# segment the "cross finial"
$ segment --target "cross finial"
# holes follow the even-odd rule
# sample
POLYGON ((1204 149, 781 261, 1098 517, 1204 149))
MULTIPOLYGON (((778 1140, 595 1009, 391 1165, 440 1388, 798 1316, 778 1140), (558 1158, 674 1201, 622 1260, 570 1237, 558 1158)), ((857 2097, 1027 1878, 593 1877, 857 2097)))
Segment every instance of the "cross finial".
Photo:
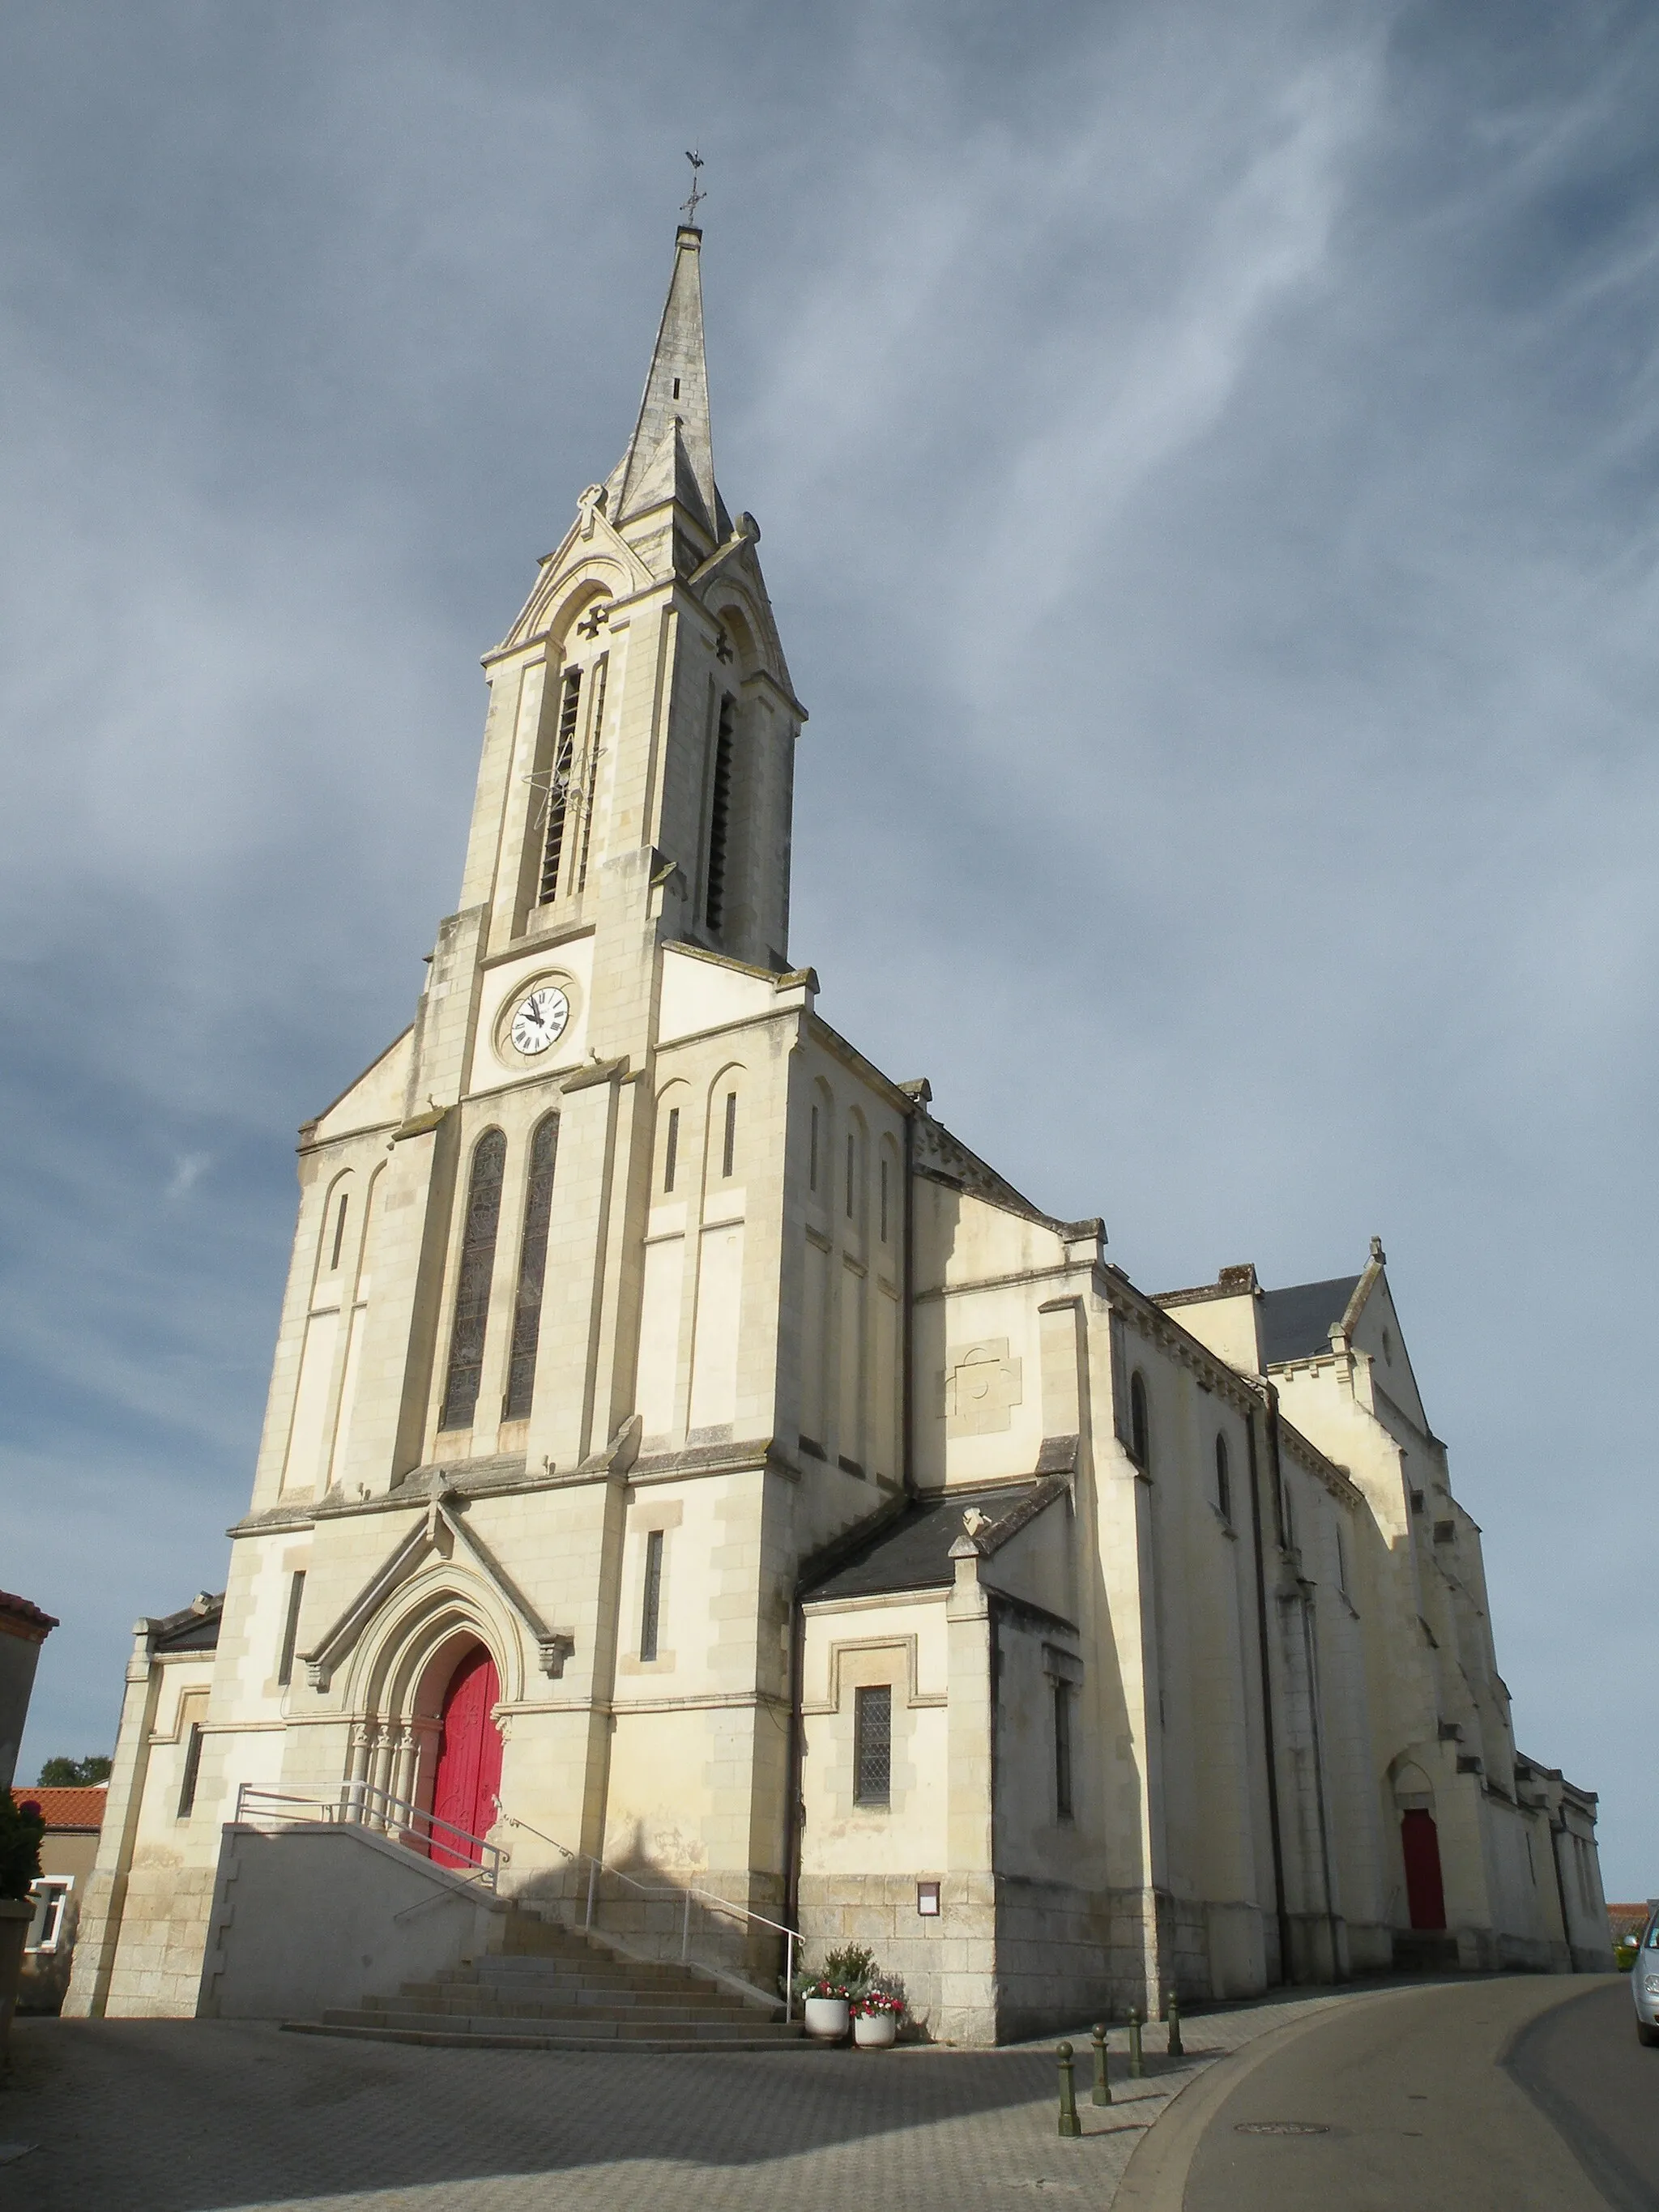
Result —
POLYGON ((703 165, 703 159, 696 149, 686 149, 686 158, 692 167, 691 190, 687 201, 682 204, 681 212, 684 214, 688 224, 696 228, 697 206, 708 196, 701 191, 699 172, 703 165))

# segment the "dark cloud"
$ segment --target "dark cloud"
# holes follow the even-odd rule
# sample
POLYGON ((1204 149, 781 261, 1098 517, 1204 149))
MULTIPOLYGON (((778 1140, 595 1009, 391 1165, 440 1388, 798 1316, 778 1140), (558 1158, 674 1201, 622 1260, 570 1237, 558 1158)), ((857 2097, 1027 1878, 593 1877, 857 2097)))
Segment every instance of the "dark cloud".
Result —
POLYGON ((1659 37, 1648 10, 1579 3, 1484 12, 1401 6, 625 8, 92 9, 71 1, 10 15, 0 72, 4 496, 1 975, 5 1024, 7 1582, 64 1616, 43 1669, 31 1755, 108 1743, 128 1622, 222 1579, 222 1528, 246 1499, 292 1212, 291 1132, 407 1021, 435 921, 453 902, 482 713, 477 655, 504 630, 575 496, 621 449, 661 296, 686 144, 708 155, 706 260, 718 462, 728 499, 758 513, 786 647, 805 700, 793 948, 823 974, 825 1012, 897 1075, 929 1074, 945 1118, 1057 1212, 1106 1213, 1119 1259, 1154 1289, 1253 1257, 1271 1282, 1351 1270, 1381 1230, 1434 1418, 1486 1537, 1498 1633, 1525 1747, 1602 1791, 1609 1882, 1645 1894, 1658 1797, 1641 1761, 1640 1632, 1618 1593, 1641 1546, 1655 985, 1656 114, 1659 37))

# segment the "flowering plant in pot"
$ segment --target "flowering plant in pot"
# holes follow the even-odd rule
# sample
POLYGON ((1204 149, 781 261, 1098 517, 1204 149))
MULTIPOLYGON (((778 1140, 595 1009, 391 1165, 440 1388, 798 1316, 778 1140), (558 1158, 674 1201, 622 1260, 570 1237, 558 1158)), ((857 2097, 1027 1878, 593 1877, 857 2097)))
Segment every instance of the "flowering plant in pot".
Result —
POLYGON ((854 2000, 852 2007, 854 2042, 860 2048, 882 2048, 892 2045, 907 2008, 902 1984, 893 1977, 878 1976, 854 2000))
POLYGON ((801 2001, 807 2034, 829 2041, 841 2040, 848 2033, 853 2002, 869 1984, 875 1972, 874 1956, 860 1947, 849 1946, 828 1954, 819 1967, 805 1969, 797 1974, 791 1986, 794 1995, 801 2001))

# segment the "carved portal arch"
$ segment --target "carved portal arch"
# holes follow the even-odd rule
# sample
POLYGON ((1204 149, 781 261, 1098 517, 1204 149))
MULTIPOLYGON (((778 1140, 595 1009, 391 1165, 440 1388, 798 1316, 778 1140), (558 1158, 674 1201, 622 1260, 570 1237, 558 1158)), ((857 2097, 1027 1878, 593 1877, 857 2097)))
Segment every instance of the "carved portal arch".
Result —
POLYGON ((343 1786, 344 1803, 356 1818, 424 1849, 424 1824, 411 1826, 408 1807, 430 1811, 445 1693, 457 1668, 471 1651, 481 1645, 494 1663, 503 1705, 522 1698, 528 1668, 520 1624, 486 1580, 453 1560, 442 1560, 401 1585, 380 1617, 368 1627, 351 1656, 345 1700, 351 1715, 343 1786))

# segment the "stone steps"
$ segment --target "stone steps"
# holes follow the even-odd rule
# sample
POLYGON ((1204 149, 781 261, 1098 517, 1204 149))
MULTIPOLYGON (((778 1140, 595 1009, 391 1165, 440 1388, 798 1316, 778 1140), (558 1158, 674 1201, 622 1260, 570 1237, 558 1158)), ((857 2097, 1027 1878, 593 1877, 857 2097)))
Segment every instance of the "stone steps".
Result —
POLYGON ((495 2047, 635 2051, 757 2051, 804 2045, 803 2027, 673 1961, 636 1961, 606 1949, 581 1934, 514 1911, 507 1921, 502 1949, 441 1971, 430 1979, 405 1984, 395 1996, 367 1995, 356 2005, 330 2008, 315 2021, 285 2024, 296 2032, 405 2042, 495 2047))
POLYGON ((584 2021, 699 2021, 741 2026, 766 2018, 757 2010, 744 2007, 726 2008, 694 2003, 659 2004, 642 1998, 630 2002, 574 2003, 551 1998, 524 1998, 503 2003, 489 2001, 483 1992, 460 1988, 434 1996, 406 1987, 397 1997, 368 1999, 352 2010, 398 2014, 489 2016, 500 2018, 579 2020, 584 2021))
POLYGON ((600 2044, 672 2039, 700 2045, 742 2041, 768 2045, 799 2037, 799 2024, 729 2020, 651 2018, 629 2020, 550 2015, 547 2016, 393 2010, 378 2006, 325 2009, 320 2024, 326 2027, 441 2034, 467 2039, 511 2033, 562 2039, 574 2037, 600 2044))
POLYGON ((568 2035, 502 2033, 494 2028, 479 2032, 400 2028, 293 2021, 282 2023, 289 2033, 424 2045, 562 2051, 609 2052, 618 2056, 690 2055, 716 2051, 726 2054, 780 2051, 799 2051, 830 2047, 811 2043, 799 2028, 783 2035, 766 2029, 753 2036, 604 2039, 577 2034, 568 2035))

